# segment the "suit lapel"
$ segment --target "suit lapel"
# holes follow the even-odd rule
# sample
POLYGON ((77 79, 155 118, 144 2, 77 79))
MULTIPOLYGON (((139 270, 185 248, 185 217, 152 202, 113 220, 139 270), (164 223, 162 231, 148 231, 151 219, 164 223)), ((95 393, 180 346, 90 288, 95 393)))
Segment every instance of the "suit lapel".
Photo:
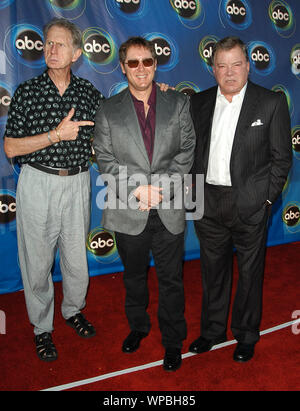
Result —
POLYGON ((259 103, 259 100, 253 84, 249 80, 247 87, 244 98, 242 106, 235 133, 232 150, 232 154, 235 154, 238 150, 245 137, 247 129, 251 125, 251 121, 253 120, 254 113, 256 108, 259 103))
POLYGON ((128 88, 124 91, 124 95, 120 96, 120 100, 116 107, 116 109, 119 114, 119 118, 121 118, 125 127, 127 128, 128 132, 132 138, 133 142, 138 148, 141 154, 150 166, 149 160, 145 146, 142 134, 139 123, 131 96, 128 88))
POLYGON ((174 115, 174 109, 173 100, 168 99, 167 93, 161 92, 157 86, 156 95, 156 105, 155 128, 155 135, 153 153, 152 162, 152 166, 159 157, 161 150, 164 132, 171 116, 174 115))
POLYGON ((203 137, 204 135, 203 142, 204 164, 205 170, 207 170, 208 164, 209 151, 210 147, 211 137, 212 124, 215 106, 216 103, 217 87, 213 89, 212 88, 212 92, 210 96, 207 100, 205 104, 202 108, 202 112, 199 113, 200 119, 203 118, 203 121, 200 127, 203 131, 203 137))

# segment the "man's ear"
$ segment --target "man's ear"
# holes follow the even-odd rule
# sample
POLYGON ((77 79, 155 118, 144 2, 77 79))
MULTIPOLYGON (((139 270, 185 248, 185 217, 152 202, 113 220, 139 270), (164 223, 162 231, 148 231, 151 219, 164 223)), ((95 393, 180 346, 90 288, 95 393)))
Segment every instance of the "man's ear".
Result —
POLYGON ((77 48, 79 49, 76 49, 73 55, 72 61, 73 63, 77 61, 81 55, 82 53, 82 52, 81 48, 77 48))
POLYGON ((121 62, 120 61, 120 66, 122 71, 125 76, 126 74, 124 64, 121 62))

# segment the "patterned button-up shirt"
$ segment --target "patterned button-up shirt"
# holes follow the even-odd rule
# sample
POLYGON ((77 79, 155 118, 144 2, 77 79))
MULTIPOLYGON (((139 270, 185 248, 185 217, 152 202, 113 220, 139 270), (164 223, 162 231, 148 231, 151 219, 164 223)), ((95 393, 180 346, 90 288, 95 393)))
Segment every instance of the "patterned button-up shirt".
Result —
MULTIPOLYGON (((17 89, 12 99, 8 115, 6 127, 5 136, 18 138, 22 137, 38 135, 53 130, 67 116, 72 107, 76 110, 72 120, 77 121, 87 120, 94 121, 96 112, 103 96, 89 81, 78 77, 71 73, 71 79, 68 87, 62 96, 48 75, 47 70, 41 75, 33 78, 21 84, 17 89)), ((93 127, 88 126, 80 127, 76 140, 58 142, 41 150, 36 151, 32 153, 17 157, 20 164, 31 163, 39 163, 50 167, 59 168, 72 168, 78 166, 86 166, 91 156, 91 140, 93 136, 93 127)))

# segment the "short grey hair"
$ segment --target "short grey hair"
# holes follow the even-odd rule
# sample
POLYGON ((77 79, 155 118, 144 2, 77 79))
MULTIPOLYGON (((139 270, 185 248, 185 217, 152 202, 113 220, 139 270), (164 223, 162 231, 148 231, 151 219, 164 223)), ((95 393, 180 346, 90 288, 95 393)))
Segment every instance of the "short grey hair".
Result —
POLYGON ((246 44, 238 37, 234 36, 229 36, 220 40, 216 43, 213 45, 212 56, 212 65, 214 65, 214 61, 216 53, 221 50, 230 50, 237 46, 241 49, 244 55, 245 55, 246 61, 249 61, 249 58, 246 44))
POLYGON ((53 18, 51 21, 46 24, 43 28, 44 41, 46 41, 47 36, 48 32, 52 27, 56 26, 61 27, 67 29, 70 33, 72 38, 72 42, 74 50, 82 48, 82 32, 80 28, 73 23, 66 19, 62 18, 53 18))

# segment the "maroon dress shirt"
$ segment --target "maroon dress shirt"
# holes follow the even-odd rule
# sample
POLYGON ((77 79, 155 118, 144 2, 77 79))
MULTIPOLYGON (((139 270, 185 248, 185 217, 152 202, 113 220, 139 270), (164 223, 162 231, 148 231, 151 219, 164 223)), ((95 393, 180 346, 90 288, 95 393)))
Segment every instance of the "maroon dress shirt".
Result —
POLYGON ((155 127, 156 105, 156 84, 154 81, 152 85, 152 90, 148 102, 149 108, 148 112, 147 117, 145 116, 144 103, 131 94, 137 115, 146 148, 150 163, 151 165, 153 152, 155 133, 155 127))

